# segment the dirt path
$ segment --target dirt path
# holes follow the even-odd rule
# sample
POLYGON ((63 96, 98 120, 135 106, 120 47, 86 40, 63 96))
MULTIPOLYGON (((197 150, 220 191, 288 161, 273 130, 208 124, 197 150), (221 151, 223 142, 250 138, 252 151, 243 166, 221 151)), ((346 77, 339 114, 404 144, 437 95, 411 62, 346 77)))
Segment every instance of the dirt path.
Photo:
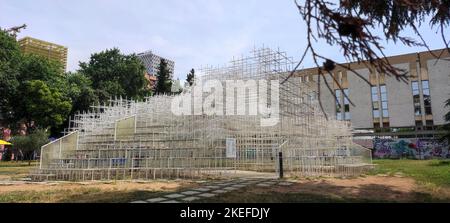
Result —
POLYGON ((333 178, 316 180, 302 180, 289 189, 292 191, 299 191, 307 193, 313 193, 324 195, 330 195, 349 198, 373 200, 409 201, 414 199, 414 193, 417 188, 417 186, 414 180, 410 178, 390 177, 372 176, 363 177, 354 179, 337 179, 333 178))

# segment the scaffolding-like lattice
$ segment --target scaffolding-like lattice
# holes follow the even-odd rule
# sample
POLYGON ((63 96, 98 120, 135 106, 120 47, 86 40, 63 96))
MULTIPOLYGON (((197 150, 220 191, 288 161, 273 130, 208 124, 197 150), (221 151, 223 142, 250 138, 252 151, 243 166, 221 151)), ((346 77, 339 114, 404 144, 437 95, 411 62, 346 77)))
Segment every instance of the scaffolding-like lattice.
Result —
POLYGON ((280 85, 292 69, 292 61, 285 53, 264 48, 254 50, 252 56, 233 59, 228 67, 206 67, 201 70, 202 77, 197 80, 193 87, 185 90, 180 96, 159 95, 147 98, 141 102, 118 98, 111 100, 109 104, 92 106, 92 111, 75 115, 71 120, 67 136, 42 147, 40 167, 32 174, 34 180, 42 179, 83 181, 88 180, 111 180, 171 178, 186 178, 220 176, 223 172, 242 171, 278 172, 278 153, 283 152, 283 164, 286 174, 301 176, 351 176, 359 174, 369 168, 371 163, 371 151, 352 143, 351 128, 348 122, 326 119, 319 108, 316 91, 312 84, 303 82, 298 78, 292 78, 280 85), (209 83, 219 83, 226 88, 211 104, 212 112, 202 107, 208 95, 196 93, 197 87, 205 86, 209 83), (181 112, 176 105, 174 110, 174 100, 189 104, 181 112), (243 88, 230 88, 233 84, 245 83, 243 88), (276 122, 268 125, 261 120, 276 120, 276 122), (270 99, 279 94, 276 103, 270 99), (267 112, 260 112, 261 108, 267 108, 267 112), (273 81, 279 85, 270 85, 273 81), (278 103, 278 111, 274 107, 278 103))

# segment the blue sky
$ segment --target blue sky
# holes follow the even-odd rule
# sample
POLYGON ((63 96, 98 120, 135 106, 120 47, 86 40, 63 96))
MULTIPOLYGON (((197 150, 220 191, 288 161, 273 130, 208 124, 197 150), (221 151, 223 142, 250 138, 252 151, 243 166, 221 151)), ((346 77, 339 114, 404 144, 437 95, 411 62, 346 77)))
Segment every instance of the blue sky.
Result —
MULTIPOLYGON (((296 59, 300 57, 305 46, 304 23, 298 13, 293 0, 136 0, 80 0, 74 1, 64 0, 0 0, 0 27, 4 28, 25 23, 29 26, 18 37, 30 36, 63 45, 69 47, 68 70, 73 71, 77 69, 79 61, 87 61, 91 53, 97 52, 108 48, 117 47, 125 53, 136 53, 148 50, 152 50, 157 54, 175 61, 175 76, 183 80, 191 68, 199 68, 204 65, 222 65, 230 61, 231 57, 246 54, 256 46, 266 46, 283 50, 296 59)), ((422 30, 432 49, 444 47, 440 37, 428 27, 423 27, 422 30)), ((425 49, 410 48, 390 43, 385 45, 387 55, 393 55, 420 51, 425 49)), ((339 49, 322 44, 316 47, 323 53, 339 62, 343 62, 339 49)), ((313 67, 312 61, 307 59, 303 67, 313 67)))

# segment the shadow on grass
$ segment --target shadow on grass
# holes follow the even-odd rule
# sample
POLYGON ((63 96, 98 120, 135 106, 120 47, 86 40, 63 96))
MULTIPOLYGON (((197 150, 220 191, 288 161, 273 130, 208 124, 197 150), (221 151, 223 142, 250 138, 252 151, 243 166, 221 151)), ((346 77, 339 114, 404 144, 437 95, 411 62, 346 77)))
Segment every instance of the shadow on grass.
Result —
POLYGON ((80 194, 69 196, 64 199, 57 201, 63 203, 127 203, 133 201, 139 200, 143 200, 166 195, 172 192, 166 191, 113 191, 103 192, 99 191, 98 193, 80 194))
POLYGON ((218 197, 210 198, 197 201, 199 203, 395 203, 400 202, 404 203, 417 202, 450 202, 450 199, 442 199, 434 197, 431 194, 419 192, 406 192, 395 190, 386 185, 374 184, 361 185, 357 187, 347 186, 338 186, 322 181, 324 182, 314 182, 300 183, 287 187, 277 186, 270 188, 247 188, 237 191, 229 192, 218 197))
POLYGON ((37 191, 17 191, 1 194, 0 195, 0 203, 125 203, 137 200, 143 200, 171 193, 170 191, 141 191, 137 190, 129 191, 118 190, 108 191, 103 191, 97 188, 85 188, 87 189, 65 190, 52 190, 35 192, 37 191))
POLYGON ((428 165, 431 166, 439 167, 442 166, 450 166, 450 160, 441 160, 437 161, 437 160, 432 162, 428 165))

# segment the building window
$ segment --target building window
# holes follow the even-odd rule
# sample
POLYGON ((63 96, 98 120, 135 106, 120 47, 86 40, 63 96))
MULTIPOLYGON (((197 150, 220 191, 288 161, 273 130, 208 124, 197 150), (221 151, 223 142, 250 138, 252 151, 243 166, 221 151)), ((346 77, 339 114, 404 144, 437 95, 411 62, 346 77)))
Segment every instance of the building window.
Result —
POLYGON ((423 122, 421 121, 415 121, 416 129, 418 130, 422 130, 423 124, 423 122))
POLYGON ((374 123, 374 127, 375 129, 379 129, 381 127, 380 124, 381 123, 374 123))
POLYGON ((343 120, 342 108, 340 102, 342 96, 341 94, 341 90, 335 90, 336 102, 336 119, 339 120, 343 120))
MULTIPOLYGON (((344 119, 347 120, 351 120, 350 108, 350 104, 348 99, 344 96, 344 119)), ((349 94, 349 89, 343 89, 344 93, 348 98, 349 94)))
POLYGON ((378 88, 377 86, 373 86, 371 89, 373 112, 373 117, 376 118, 380 118, 380 110, 378 94, 378 88))
POLYGON ((428 80, 424 80, 423 82, 422 80, 422 89, 423 93, 424 101, 425 114, 428 115, 432 115, 431 100, 429 85, 429 81, 428 80))
POLYGON ((434 124, 433 120, 426 120, 426 125, 425 129, 428 130, 434 130, 434 124))
POLYGON ((419 84, 418 81, 413 81, 412 84, 413 100, 414 108, 414 112, 416 116, 420 116, 422 113, 421 109, 420 96, 419 84))
POLYGON ((382 106, 381 107, 382 111, 382 115, 384 118, 388 118, 389 116, 388 107, 388 103, 387 94, 386 85, 381 85, 380 88, 381 102, 382 106))

